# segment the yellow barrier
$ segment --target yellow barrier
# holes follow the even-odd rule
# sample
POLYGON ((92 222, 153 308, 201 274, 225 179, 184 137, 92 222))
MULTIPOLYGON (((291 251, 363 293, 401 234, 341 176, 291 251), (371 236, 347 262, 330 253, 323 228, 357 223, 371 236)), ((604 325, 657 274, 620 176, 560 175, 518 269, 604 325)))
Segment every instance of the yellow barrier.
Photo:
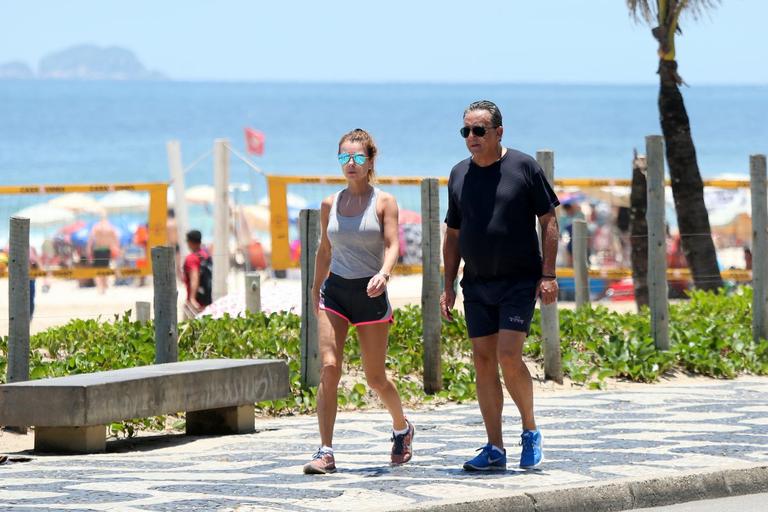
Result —
MULTIPOLYGON (((270 201, 270 222, 272 251, 271 265, 274 270, 282 270, 299 267, 298 263, 290 258, 289 222, 287 200, 287 185, 294 184, 346 185, 346 179, 341 176, 301 176, 267 175, 266 179, 270 201)), ((631 180, 623 179, 555 179, 555 187, 574 187, 589 188, 609 186, 631 186, 631 180)), ((376 183, 386 185, 420 185, 424 177, 376 177, 376 183)), ((703 185, 729 189, 750 187, 749 180, 705 180, 703 185)), ((631 276, 630 269, 599 270, 607 275, 597 274, 592 277, 609 277, 615 279, 631 276)), ((421 273, 421 265, 397 266, 394 273, 421 273)), ((441 177, 437 180, 442 187, 448 184, 448 177, 441 177)), ((667 179, 666 186, 671 184, 667 179)))
MULTIPOLYGON (((43 194, 78 193, 102 193, 122 191, 148 192, 150 197, 148 217, 148 251, 153 247, 165 245, 167 241, 167 183, 138 183, 136 184, 103 184, 0 186, 0 195, 43 194)), ((95 277, 112 275, 121 276, 143 276, 152 274, 151 257, 147 254, 147 265, 142 268, 123 267, 114 269, 106 268, 82 268, 39 270, 30 271, 30 277, 41 277, 48 275, 55 277, 70 279, 86 279, 95 277)), ((6 278, 9 272, 3 268, 0 272, 0 278, 6 278)))

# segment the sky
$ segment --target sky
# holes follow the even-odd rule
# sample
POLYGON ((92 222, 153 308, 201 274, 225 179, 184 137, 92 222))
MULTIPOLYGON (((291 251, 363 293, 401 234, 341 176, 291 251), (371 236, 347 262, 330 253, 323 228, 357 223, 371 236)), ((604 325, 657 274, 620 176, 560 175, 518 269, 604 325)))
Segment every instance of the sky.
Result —
MULTIPOLYGON (((157 70, 176 80, 235 81, 501 83, 562 83, 641 84, 656 83, 656 44, 647 25, 631 20, 624 0, 390 0, 351 2, 346 1, 234 0, 117 0, 97 2, 92 0, 0 0, 0 63, 21 60, 35 68, 41 56, 77 44, 117 45, 132 50, 148 69, 157 70)), ((698 20, 683 19, 683 35, 677 39, 679 72, 691 84, 768 84, 768 37, 765 30, 768 8, 767 0, 726 0, 715 10, 698 20)))

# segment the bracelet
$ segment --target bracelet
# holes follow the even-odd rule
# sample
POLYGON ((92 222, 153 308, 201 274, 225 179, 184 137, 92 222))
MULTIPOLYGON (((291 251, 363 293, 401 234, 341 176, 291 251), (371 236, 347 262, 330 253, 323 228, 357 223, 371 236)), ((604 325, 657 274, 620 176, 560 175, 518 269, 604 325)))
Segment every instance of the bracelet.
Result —
POLYGON ((557 276, 555 275, 543 275, 540 277, 544 278, 553 279, 557 279, 557 276))
POLYGON ((391 274, 379 271, 378 274, 379 275, 383 276, 387 282, 389 281, 391 274))

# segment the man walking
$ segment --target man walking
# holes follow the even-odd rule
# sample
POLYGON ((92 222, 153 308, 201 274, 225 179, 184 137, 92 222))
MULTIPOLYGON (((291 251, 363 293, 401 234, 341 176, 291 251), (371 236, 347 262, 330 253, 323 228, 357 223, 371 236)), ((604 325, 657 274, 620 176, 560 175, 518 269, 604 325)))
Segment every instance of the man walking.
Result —
POLYGON ((187 296, 183 309, 184 319, 193 319, 208 305, 212 303, 212 258, 202 245, 202 236, 200 230, 191 230, 186 235, 186 240, 189 252, 185 259, 182 270, 183 280, 186 286, 187 296))
POLYGON ((461 131, 472 157, 460 162, 452 169, 449 180, 449 200, 443 251, 445 271, 445 287, 441 297, 441 314, 449 321, 456 297, 455 286, 460 260, 464 260, 462 286, 467 327, 473 349, 478 400, 488 439, 478 455, 464 464, 464 470, 506 470, 506 455, 502 435, 503 394, 498 374, 499 364, 507 388, 521 415, 523 429, 520 468, 533 468, 542 460, 541 436, 535 424, 531 376, 522 358, 523 344, 528 333, 537 297, 545 304, 554 303, 558 292, 555 269, 559 233, 555 211, 559 203, 540 166, 529 155, 501 146, 503 131, 501 112, 491 101, 477 101, 465 110, 461 131), (543 258, 540 253, 535 221, 537 216, 541 225, 543 258))

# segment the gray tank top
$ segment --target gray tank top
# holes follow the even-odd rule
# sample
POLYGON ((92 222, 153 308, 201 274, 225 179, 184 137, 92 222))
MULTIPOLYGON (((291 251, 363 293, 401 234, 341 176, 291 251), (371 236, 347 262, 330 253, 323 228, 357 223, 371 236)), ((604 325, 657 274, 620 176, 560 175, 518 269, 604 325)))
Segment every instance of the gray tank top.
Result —
POLYGON ((384 248, 383 231, 376 210, 377 198, 380 191, 375 187, 363 212, 359 215, 351 217, 339 215, 337 205, 341 192, 336 193, 332 202, 327 229, 327 233, 332 249, 330 272, 347 279, 355 279, 373 276, 380 271, 383 262, 384 248))

